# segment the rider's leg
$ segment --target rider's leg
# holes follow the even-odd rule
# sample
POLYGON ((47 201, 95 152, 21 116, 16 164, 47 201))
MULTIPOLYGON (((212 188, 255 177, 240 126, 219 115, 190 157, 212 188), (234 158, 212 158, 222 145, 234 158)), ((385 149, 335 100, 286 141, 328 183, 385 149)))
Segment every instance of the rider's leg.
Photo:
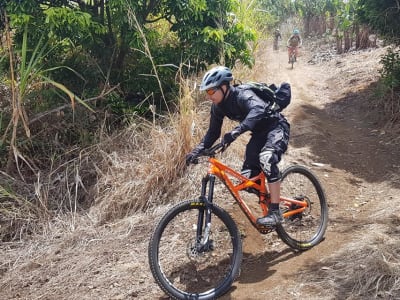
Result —
POLYGON ((268 185, 271 197, 271 203, 280 205, 279 204, 280 200, 280 180, 277 181, 272 183, 268 183, 268 185))
POLYGON ((267 177, 269 190, 271 198, 271 202, 267 216, 262 217, 257 220, 257 223, 266 226, 274 226, 283 220, 279 210, 280 194, 280 180, 281 175, 278 166, 278 164, 281 159, 282 154, 286 151, 289 139, 289 124, 286 122, 282 122, 268 134, 268 139, 260 154, 260 164, 267 177))
POLYGON ((245 155, 245 159, 243 163, 241 174, 246 177, 249 178, 253 177, 259 174, 261 170, 259 158, 259 154, 263 146, 264 146, 267 135, 266 133, 253 133, 246 147, 245 155))
POLYGON ((265 174, 266 174, 271 201, 268 210, 268 215, 257 220, 258 224, 273 226, 278 222, 282 221, 282 218, 279 212, 280 192, 280 183, 281 175, 278 166, 283 151, 279 148, 275 149, 271 148, 263 148, 260 154, 260 163, 265 174))
POLYGON ((280 204, 280 191, 281 181, 279 180, 273 183, 268 183, 269 190, 271 199, 271 201, 268 207, 268 214, 265 216, 257 219, 257 223, 261 225, 268 226, 275 226, 283 221, 283 218, 279 208, 280 204))

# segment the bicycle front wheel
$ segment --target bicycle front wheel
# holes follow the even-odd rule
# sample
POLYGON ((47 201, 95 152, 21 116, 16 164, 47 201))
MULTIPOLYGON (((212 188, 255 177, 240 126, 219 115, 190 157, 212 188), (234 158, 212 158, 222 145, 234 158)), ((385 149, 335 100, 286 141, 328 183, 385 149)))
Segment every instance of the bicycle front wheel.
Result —
POLYGON ((209 208, 212 218, 210 227, 206 228, 205 216, 207 209, 204 202, 194 200, 182 202, 168 211, 158 224, 150 240, 148 253, 151 271, 158 285, 173 299, 214 299, 228 291, 239 272, 242 259, 242 245, 240 235, 235 223, 226 211, 215 205, 209 208), (199 232, 203 233, 199 237, 199 232))
MULTIPOLYGON (((286 197, 306 202, 307 206, 303 212, 296 214, 284 219, 282 223, 277 226, 276 230, 280 238, 288 245, 294 249, 299 250, 306 250, 318 244, 324 237, 328 221, 328 210, 327 203, 323 188, 315 175, 308 169, 302 166, 297 165, 289 167, 282 172, 281 194, 286 197)), ((298 209, 295 205, 283 201, 280 206, 282 214, 287 211, 298 209)))

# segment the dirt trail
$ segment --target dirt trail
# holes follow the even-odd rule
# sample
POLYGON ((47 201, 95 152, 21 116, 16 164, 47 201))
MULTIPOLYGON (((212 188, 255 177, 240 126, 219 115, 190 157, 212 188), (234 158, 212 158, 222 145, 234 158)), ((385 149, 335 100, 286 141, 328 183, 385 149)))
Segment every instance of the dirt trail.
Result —
MULTIPOLYGON (((303 284, 299 279, 299 274, 306 268, 323 268, 321 260, 335 254, 342 246, 353 240, 359 228, 366 224, 375 222, 369 217, 380 210, 371 202, 384 196, 390 199, 398 195, 398 184, 391 174, 398 172, 400 157, 395 145, 390 143, 390 139, 377 129, 376 122, 369 113, 368 108, 362 101, 368 91, 364 90, 377 75, 375 56, 365 55, 364 65, 359 71, 357 62, 352 62, 352 57, 338 57, 329 63, 318 65, 308 63, 311 59, 311 53, 305 49, 292 70, 287 63, 287 53, 283 50, 278 52, 266 51, 264 58, 267 64, 258 70, 259 80, 278 83, 284 81, 291 82, 293 89, 293 103, 284 111, 291 123, 291 135, 290 148, 284 159, 283 164, 298 163, 306 165, 316 173, 322 182, 327 195, 329 206, 329 224, 325 239, 322 243, 310 250, 302 253, 293 252, 273 237, 262 237, 244 221, 240 223, 241 228, 247 232, 244 242, 244 258, 241 275, 233 290, 221 299, 321 299, 321 295, 317 296, 302 288, 303 284), (357 72, 361 78, 346 77, 346 72, 357 72)), ((337 299, 337 295, 326 294, 324 299, 337 299)), ((363 53, 357 55, 362 59, 363 53)))
MULTIPOLYGON (((290 146, 282 164, 301 163, 313 169, 323 183, 329 202, 329 224, 325 240, 311 250, 301 253, 295 253, 279 240, 275 233, 263 236, 257 233, 234 205, 229 207, 245 237, 243 241, 244 257, 240 276, 229 293, 224 295, 222 299, 340 299, 340 295, 316 293, 302 282, 301 274, 310 268, 324 269, 323 259, 333 255, 354 238, 364 225, 377 222, 384 223, 382 208, 374 200, 400 201, 399 196, 400 182, 399 178, 400 156, 396 143, 382 128, 376 117, 370 113, 374 109, 365 99, 370 92, 368 88, 378 75, 377 64, 382 50, 349 54, 318 64, 307 63, 313 58, 306 44, 293 70, 289 69, 285 51, 271 52, 269 45, 261 45, 265 50, 256 66, 257 80, 272 82, 289 81, 293 87, 293 102, 284 112, 292 124, 290 146)), ((135 215, 112 224, 98 226, 92 214, 71 220, 70 216, 50 224, 43 235, 18 243, 5 243, 0 246, 0 299, 168 299, 155 283, 150 273, 147 260, 147 250, 148 240, 156 219, 166 208, 160 207, 160 211, 135 215)))

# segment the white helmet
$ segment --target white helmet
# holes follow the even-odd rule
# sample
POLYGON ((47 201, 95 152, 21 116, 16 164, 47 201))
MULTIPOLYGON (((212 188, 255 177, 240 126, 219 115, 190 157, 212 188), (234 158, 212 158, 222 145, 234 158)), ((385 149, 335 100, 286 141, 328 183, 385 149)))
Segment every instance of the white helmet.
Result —
POLYGON ((228 83, 233 80, 233 78, 232 71, 227 67, 221 66, 217 66, 208 71, 204 76, 200 87, 200 91, 203 91, 208 89, 217 87, 221 86, 224 82, 228 82, 228 83))

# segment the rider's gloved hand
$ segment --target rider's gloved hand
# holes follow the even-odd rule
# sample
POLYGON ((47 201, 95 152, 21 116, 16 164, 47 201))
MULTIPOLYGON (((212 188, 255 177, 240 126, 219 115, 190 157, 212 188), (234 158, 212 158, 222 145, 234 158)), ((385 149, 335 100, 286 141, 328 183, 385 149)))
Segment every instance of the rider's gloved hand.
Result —
POLYGON ((196 164, 198 163, 197 157, 201 154, 204 149, 204 145, 201 143, 190 152, 191 153, 186 154, 185 161, 186 161, 186 165, 189 166, 191 163, 196 164))
POLYGON ((232 131, 225 134, 221 140, 222 147, 222 151, 226 151, 225 150, 240 134, 240 132, 236 130, 232 130, 232 131))

